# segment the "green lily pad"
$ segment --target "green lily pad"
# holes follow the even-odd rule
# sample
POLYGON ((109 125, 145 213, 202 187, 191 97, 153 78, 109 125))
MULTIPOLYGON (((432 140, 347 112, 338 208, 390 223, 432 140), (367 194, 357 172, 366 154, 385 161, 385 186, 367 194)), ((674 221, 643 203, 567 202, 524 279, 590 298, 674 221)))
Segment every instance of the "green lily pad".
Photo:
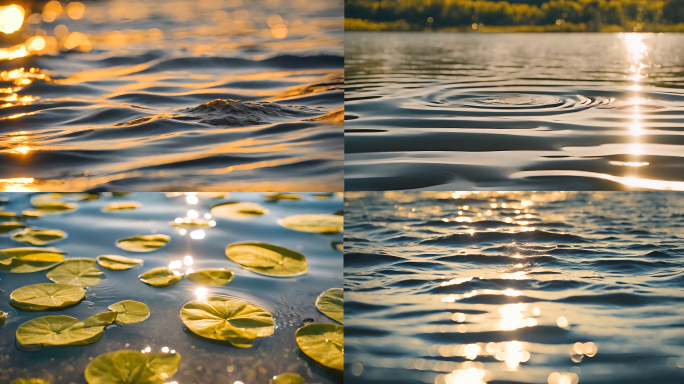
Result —
POLYGON ((171 270, 165 267, 159 267, 148 271, 139 276, 140 280, 149 285, 160 287, 164 287, 176 284, 181 280, 183 276, 179 274, 176 274, 171 270))
POLYGON ((34 310, 41 310, 58 309, 77 304, 85 298, 85 291, 81 285, 54 283, 42 283, 21 287, 13 291, 10 295, 11 300, 10 304, 21 309, 34 310))
POLYGON ((0 271, 15 273, 26 273, 44 270, 49 268, 62 261, 64 252, 52 247, 46 248, 22 247, 24 248, 11 248, 0 250, 0 271))
POLYGON ((123 324, 131 324, 141 322, 148 318, 150 314, 149 307, 145 304, 141 302, 130 300, 125 300, 108 306, 108 309, 117 313, 116 321, 123 324))
POLYGON ((84 286, 95 285, 101 282, 104 277, 104 272, 97 268, 95 260, 83 258, 75 258, 73 259, 68 259, 47 272, 46 276, 55 283, 72 284, 76 284, 84 286))
POLYGON ((132 210, 140 208, 143 204, 136 202, 113 202, 101 208, 101 212, 121 211, 128 210, 132 210))
POLYGON ((177 372, 181 358, 180 353, 143 353, 139 351, 127 350, 120 350, 98 356, 89 363, 84 372, 85 378, 88 384, 163 384, 177 372))
POLYGON ((29 378, 27 379, 21 378, 12 381, 10 384, 51 384, 51 383, 42 379, 38 378, 29 378))
POLYGON ((21 229, 26 227, 26 225, 22 223, 13 221, 9 221, 11 222, 4 222, 0 223, 0 234, 5 234, 9 233, 18 229, 21 229))
POLYGON ((104 312, 93 316, 81 322, 74 318, 66 315, 48 316, 41 317, 30 320, 19 326, 16 332, 16 338, 19 344, 24 345, 60 346, 71 345, 82 345, 94 343, 100 339, 103 335, 104 327, 113 323, 117 316, 115 312, 104 312))
POLYGON ((149 235, 143 235, 120 239, 116 243, 117 247, 132 252, 149 252, 154 251, 170 242, 170 238, 168 235, 160 234, 151 234, 149 235))
POLYGON ((262 195, 266 198, 267 201, 272 202, 276 202, 282 200, 297 200, 301 199, 301 195, 297 194, 285 193, 266 193, 262 195))
POLYGON ((226 270, 200 270, 202 271, 197 271, 187 274, 186 277, 190 280, 196 283, 211 286, 221 286, 229 283, 233 279, 233 275, 232 271, 226 270))
POLYGON ((343 230, 343 216, 324 214, 304 214, 291 216, 279 220, 280 224, 288 228, 299 231, 315 233, 332 234, 340 232, 343 230))
POLYGON ((12 235, 12 239, 19 242, 28 243, 33 245, 40 246, 55 242, 64 238, 68 235, 61 230, 53 229, 26 228, 21 231, 12 235))
POLYGON ((339 288, 332 288, 327 290, 317 297, 315 304, 319 311, 336 321, 343 323, 344 312, 343 307, 344 302, 343 295, 343 289, 339 288))
POLYGON ((102 255, 97 258, 97 263, 101 266, 113 270, 126 270, 134 267, 135 266, 140 265, 143 261, 142 259, 130 258, 122 256, 116 255, 102 255))
POLYGON ((261 274, 278 277, 287 277, 296 276, 304 274, 309 270, 305 256, 297 252, 281 247, 265 243, 255 242, 251 243, 239 243, 230 245, 226 247, 225 252, 226 256, 246 269, 261 274))
POLYGON ((276 376, 269 380, 269 384, 311 384, 309 383, 305 383, 304 378, 300 375, 296 373, 291 373, 283 373, 276 376))
POLYGON ((252 346, 255 338, 273 335, 274 329, 274 323, 271 314, 258 306, 236 298, 224 296, 210 296, 204 299, 190 302, 184 305, 180 313, 183 323, 194 333, 203 337, 218 340, 226 340, 236 347, 245 348, 252 346))
POLYGON ((40 195, 31 199, 31 202, 33 205, 32 211, 38 213, 42 215, 47 214, 59 214, 69 212, 74 210, 78 208, 78 204, 64 201, 59 199, 53 198, 48 198, 40 197, 46 195, 40 195))
POLYGON ((317 362, 327 367, 339 370, 343 370, 343 326, 334 324, 318 323, 313 323, 300 328, 296 332, 296 341, 302 352, 317 362))
POLYGON ((1 311, 0 312, 0 323, 6 320, 7 314, 5 312, 1 311))
POLYGON ((231 219, 242 220, 253 218, 267 213, 270 211, 259 204, 251 202, 229 202, 217 205, 216 205, 211 208, 211 213, 213 216, 231 219))

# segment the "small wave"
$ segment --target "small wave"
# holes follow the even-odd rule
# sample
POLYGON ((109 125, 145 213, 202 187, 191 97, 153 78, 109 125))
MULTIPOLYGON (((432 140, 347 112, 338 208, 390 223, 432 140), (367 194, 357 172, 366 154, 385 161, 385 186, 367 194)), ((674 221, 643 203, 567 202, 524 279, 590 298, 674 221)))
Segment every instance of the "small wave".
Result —
POLYGON ((183 110, 185 112, 197 117, 201 123, 220 126, 239 127, 268 124, 283 118, 296 118, 319 113, 318 111, 302 106, 284 106, 279 104, 266 102, 247 102, 236 100, 224 100, 218 99, 201 105, 183 110))
POLYGON ((568 234, 561 234, 537 230, 533 231, 511 233, 497 232, 478 232, 471 234, 466 233, 462 234, 453 234, 425 240, 421 241, 420 244, 452 245, 455 244, 471 244, 491 242, 508 242, 513 241, 520 242, 537 241, 556 242, 583 243, 588 241, 580 236, 568 234))

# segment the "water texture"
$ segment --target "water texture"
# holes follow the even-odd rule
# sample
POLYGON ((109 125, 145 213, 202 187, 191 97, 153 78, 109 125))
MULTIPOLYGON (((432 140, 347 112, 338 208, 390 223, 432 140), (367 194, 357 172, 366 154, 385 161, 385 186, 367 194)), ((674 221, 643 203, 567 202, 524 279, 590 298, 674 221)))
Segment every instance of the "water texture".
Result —
POLYGON ((333 113, 343 108, 343 50, 342 1, 313 2, 268 0, 250 1, 230 0, 112 1, 85 1, 84 17, 74 20, 66 16, 66 1, 61 14, 50 23, 40 16, 43 3, 34 3, 35 16, 27 17, 23 29, 30 49, 36 45, 33 35, 48 34, 40 41, 44 49, 10 60, 0 60, 0 190, 82 191, 87 190, 234 190, 257 191, 342 190, 343 147, 342 119, 333 113))
MULTIPOLYGON (((68 233, 68 238, 49 245, 67 252, 66 258, 95 258, 100 255, 111 254, 144 259, 143 264, 126 271, 115 271, 103 268, 106 279, 97 285, 86 287, 86 299, 76 306, 59 311, 28 312, 9 306, 9 295, 13 290, 26 285, 51 282, 43 272, 16 274, 0 272, 0 310, 8 313, 8 319, 0 325, 0 382, 7 383, 16 378, 39 377, 55 384, 68 383, 87 384, 82 373, 91 359, 104 353, 125 349, 162 352, 164 346, 181 354, 180 370, 168 381, 183 384, 226 383, 266 383, 275 375, 288 371, 298 373, 308 382, 328 384, 342 383, 342 375, 313 361, 300 351, 295 340, 295 331, 309 322, 335 323, 315 308, 316 297, 328 288, 342 287, 342 253, 331 246, 331 241, 342 242, 342 234, 326 235, 293 231, 278 224, 279 219, 292 215, 310 213, 334 213, 343 208, 339 195, 325 199, 306 194, 299 200, 269 202, 259 193, 231 193, 227 199, 198 196, 198 202, 185 195, 170 197, 156 193, 134 193, 123 197, 103 197, 93 201, 80 201, 76 211, 59 215, 49 215, 27 221, 33 227, 60 229, 68 233), (275 324, 274 336, 257 339, 253 347, 241 349, 227 343, 197 336, 185 327, 179 316, 182 306, 189 301, 213 294, 237 297, 260 306, 272 314, 275 324), (108 306, 123 300, 134 300, 146 303, 152 312, 147 320, 134 324, 114 324, 106 328, 102 339, 90 345, 46 348, 38 351, 19 350, 14 339, 18 326, 33 318, 50 315, 65 315, 82 319, 108 310, 108 306), (253 241, 264 242, 289 248, 305 255, 309 266, 308 273, 299 277, 281 278, 259 275, 242 268, 225 256, 224 249, 229 244, 253 241), (190 270, 225 268, 234 272, 234 279, 226 285, 217 287, 198 285, 185 278, 175 285, 160 288, 143 284, 137 277, 151 268, 169 266, 183 274, 190 270), (227 201, 257 202, 270 212, 244 221, 214 217, 215 227, 176 228, 168 224, 176 219, 192 217, 192 210, 203 219, 212 206, 227 201), (115 246, 115 241, 122 238, 152 233, 162 233, 171 236, 170 242, 161 249, 148 253, 136 253, 125 251, 115 246), (111 202, 135 201, 143 204, 138 210, 101 213, 101 208, 111 202)), ((10 198, 3 211, 19 212, 30 207, 29 194, 5 193, 0 198, 10 198)), ((11 239, 10 234, 0 235, 0 249, 27 246, 11 239)))
POLYGON ((488 192, 473 193, 427 192, 358 192, 345 195, 345 383, 373 383, 386 382, 440 384, 547 383, 551 384, 680 383, 684 380, 684 247, 684 194, 677 192, 488 192))
POLYGON ((683 127, 684 123, 684 34, 511 34, 405 33, 349 32, 345 41, 346 93, 345 140, 347 188, 353 190, 425 189, 494 190, 596 190, 633 189, 684 190, 683 127))

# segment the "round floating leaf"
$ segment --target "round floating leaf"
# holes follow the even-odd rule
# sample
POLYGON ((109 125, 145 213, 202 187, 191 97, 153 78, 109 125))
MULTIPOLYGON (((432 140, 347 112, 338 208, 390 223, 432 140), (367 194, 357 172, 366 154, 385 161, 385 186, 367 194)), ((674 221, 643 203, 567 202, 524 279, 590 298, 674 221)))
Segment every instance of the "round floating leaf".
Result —
POLYGON ((149 307, 145 304, 141 302, 130 300, 125 300, 108 306, 108 309, 117 313, 116 320, 117 322, 125 324, 131 324, 141 322, 148 318, 150 314, 149 307))
MULTIPOLYGON (((78 204, 64 201, 57 199, 43 198, 37 199, 35 197, 30 200, 34 206, 32 209, 33 212, 36 212, 42 215, 45 214, 59 214, 69 212, 74 210, 78 208, 78 204)), ((40 195, 36 197, 44 196, 40 195)))
POLYGON ((301 199, 301 195, 297 194, 283 193, 266 193, 262 195, 270 202, 276 202, 282 200, 297 200, 301 199))
POLYGON ((253 218, 267 213, 270 211, 257 203, 247 202, 230 202, 216 205, 211 208, 211 213, 213 216, 231 219, 242 220, 253 218))
POLYGON ((11 248, 0 250, 0 271, 16 273, 26 273, 44 270, 49 268, 62 261, 64 252, 52 247, 46 248, 41 248, 25 247, 23 248, 11 248))
POLYGON ((10 384, 51 384, 51 383, 42 379, 38 378, 30 378, 26 379, 20 378, 12 381, 10 384))
POLYGON ((68 259, 47 272, 46 276, 55 283, 72 284, 76 284, 84 286, 95 285, 101 282, 104 277, 104 272, 97 268, 95 260, 82 258, 78 258, 76 259, 68 259))
POLYGON ((31 210, 23 210, 22 213, 23 216, 27 218, 38 218, 42 216, 43 215, 39 212, 38 212, 31 210))
POLYGON ((0 220, 7 219, 13 219, 17 216, 15 212, 0 211, 0 220))
POLYGON ((330 193, 315 193, 314 196, 320 199, 328 199, 332 197, 333 195, 330 193))
POLYGON ((182 275, 176 274, 171 270, 165 267, 160 267, 148 271, 139 276, 140 280, 149 285, 161 287, 164 287, 176 284, 182 279, 182 275))
POLYGON ((112 312, 105 312, 93 316, 81 322, 75 318, 63 315, 39 317, 28 321, 19 326, 16 332, 16 338, 20 345, 25 345, 60 346, 69 345, 83 345, 93 343, 97 341, 102 337, 104 328, 112 323, 116 318, 116 313, 112 312))
POLYGON ((142 259, 130 258, 122 256, 116 255, 102 255, 97 258, 97 263, 101 266, 113 270, 126 270, 138 265, 144 261, 142 259))
POLYGON ((9 233, 18 229, 25 228, 26 226, 25 224, 18 222, 10 221, 12 222, 4 222, 0 223, 0 234, 5 234, 9 233))
POLYGON ((343 327, 335 324, 314 323, 305 326, 297 330, 296 335, 296 340, 299 347, 305 354, 322 365, 339 370, 343 370, 343 327))
POLYGON ((212 226, 212 223, 208 220, 199 218, 193 219, 186 217, 187 218, 178 219, 169 223, 171 225, 177 227, 187 227, 208 226, 212 226))
POLYGON ((132 252, 151 252, 165 245, 170 241, 170 237, 168 235, 160 234, 149 234, 151 235, 132 236, 134 237, 125 238, 117 240, 116 245, 120 248, 132 252))
POLYGON ((196 283, 205 285, 214 286, 221 286, 229 283, 233 278, 233 272, 228 270, 200 270, 202 271, 197 271, 187 274, 186 277, 190 280, 196 283))
POLYGON ((84 372, 87 384, 162 384, 177 372, 181 358, 179 353, 143 353, 139 351, 127 350, 120 350, 98 356, 89 363, 84 372))
POLYGON ((334 288, 327 290, 317 297, 315 304, 319 311, 336 321, 343 323, 343 305, 344 301, 343 296, 343 289, 339 288, 334 288))
POLYGON ((121 211, 128 210, 133 210, 141 207, 143 204, 136 202, 113 202, 101 208, 101 212, 121 211))
POLYGON ((255 338, 269 336, 274 333, 274 324, 272 316, 265 310, 255 305, 236 298, 223 296, 211 296, 204 299, 190 302, 184 305, 180 313, 181 320, 192 332, 203 337, 218 340, 226 340, 236 347, 245 348, 252 346, 255 338))
POLYGON ((341 252, 343 252, 343 243, 341 242, 331 242, 331 246, 341 252))
POLYGON ((225 250, 226 256, 246 269, 261 274, 278 277, 287 277, 301 275, 306 273, 308 268, 305 256, 289 249, 269 244, 257 242, 251 243, 241 243, 229 245, 225 250))
POLYGON ((269 384, 309 384, 304 382, 304 378, 300 375, 296 373, 291 373, 286 373, 280 374, 276 376, 269 380, 269 384))
POLYGON ((23 230, 14 234, 11 238, 16 241, 21 242, 28 243, 33 245, 40 246, 55 242, 60 240, 67 236, 67 234, 61 230, 53 229, 26 228, 23 230))
POLYGON ((42 310, 64 308, 79 303, 85 296, 85 292, 82 285, 53 283, 44 283, 21 287, 13 291, 10 295, 12 305, 21 309, 36 310, 42 310))
POLYGON ((284 218, 279 221, 280 224, 288 228, 299 231, 306 232, 329 234, 339 233, 343 230, 343 216, 324 214, 304 214, 302 215, 296 215, 284 218))
POLYGON ((1 311, 0 312, 0 323, 6 320, 7 314, 5 312, 1 311))
POLYGON ((73 201, 90 201, 99 199, 100 195, 97 193, 80 193, 77 192, 73 193, 68 193, 63 196, 65 199, 73 201))

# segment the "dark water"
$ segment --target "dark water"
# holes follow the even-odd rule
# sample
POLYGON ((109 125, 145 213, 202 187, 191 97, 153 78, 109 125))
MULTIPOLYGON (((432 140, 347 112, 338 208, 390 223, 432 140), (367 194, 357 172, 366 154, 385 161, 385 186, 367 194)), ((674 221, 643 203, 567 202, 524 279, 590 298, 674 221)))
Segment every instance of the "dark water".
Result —
POLYGON ((25 36, 47 33, 45 48, 22 58, 0 61, 0 186, 0 190, 82 191, 91 189, 108 190, 234 190, 257 191, 342 190, 343 135, 340 118, 328 114, 343 108, 343 46, 342 1, 317 2, 273 0, 248 1, 228 0, 121 1, 88 1, 82 19, 72 20, 63 13, 53 22, 24 23, 25 36), (67 27, 69 34, 55 39, 56 27, 67 27))
MULTIPOLYGON (((308 382, 341 383, 341 376, 311 360, 298 349, 293 333, 307 321, 334 322, 314 308, 316 297, 327 288, 342 287, 342 253, 330 246, 332 241, 342 241, 342 236, 297 232, 278 225, 276 220, 291 215, 305 213, 333 213, 343 208, 339 196, 325 199, 307 195, 300 200, 269 203, 258 193, 231 193, 229 200, 258 202, 270 210, 268 214, 245 221, 230 220, 214 217, 217 226, 182 231, 169 225, 177 216, 183 218, 193 209, 203 218, 211 206, 227 200, 199 197, 198 204, 188 204, 185 196, 167 197, 162 194, 136 193, 120 198, 106 198, 85 202, 74 212, 28 220, 31 226, 64 230, 69 237, 51 245, 69 253, 65 256, 94 258, 103 254, 115 254, 144 259, 144 264, 125 271, 105 270, 106 280, 86 289, 86 299, 75 307, 55 312, 29 312, 18 310, 8 304, 10 293, 16 288, 31 284, 49 282, 44 271, 26 274, 0 273, 0 311, 9 312, 8 319, 0 327, 0 382, 7 383, 16 378, 39 377, 54 383, 85 383, 83 372, 90 360, 101 354, 122 349, 161 351, 163 347, 175 350, 182 356, 180 370, 170 379, 180 384, 227 383, 267 383, 272 376, 288 371, 300 373, 308 382), (170 265, 174 260, 178 271, 224 268, 234 271, 235 277, 229 284, 219 287, 206 287, 206 295, 216 294, 234 296, 261 306, 273 315, 276 329, 273 336, 257 339, 253 347, 244 349, 200 337, 185 329, 179 315, 181 307, 189 301, 197 299, 199 285, 185 279, 170 287, 156 288, 140 282, 138 276, 149 269, 170 265), (82 319, 104 311, 113 303, 128 299, 144 302, 150 307, 151 317, 140 323, 108 326, 102 339, 91 345, 49 348, 36 352, 19 351, 14 344, 17 327, 29 319, 49 315, 66 315, 82 319), (224 250, 227 245, 247 241, 262 241, 296 250, 307 257, 309 273, 295 278, 275 278, 251 273, 226 258, 224 250), (132 253, 116 248, 115 241, 123 237, 161 232, 172 237, 165 247, 151 253, 132 253), (102 213, 99 208, 113 201, 137 201, 144 205, 137 211, 102 213), (187 266, 186 256, 190 256, 192 264, 187 266)), ((18 212, 29 207, 27 194, 5 194, 0 196, 11 198, 4 211, 18 212)), ((0 249, 23 246, 3 234, 0 238, 0 249)))
POLYGON ((508 190, 588 190, 640 188, 664 190, 684 190, 684 135, 684 34, 521 34, 367 33, 351 32, 346 34, 346 167, 347 189, 357 190, 417 189, 508 190))
POLYGON ((573 384, 602 383, 680 383, 684 381, 684 246, 684 194, 676 192, 572 192, 483 192, 479 193, 423 192, 347 193, 345 203, 345 383, 381 383, 385 382, 442 384, 525 383, 573 384))

